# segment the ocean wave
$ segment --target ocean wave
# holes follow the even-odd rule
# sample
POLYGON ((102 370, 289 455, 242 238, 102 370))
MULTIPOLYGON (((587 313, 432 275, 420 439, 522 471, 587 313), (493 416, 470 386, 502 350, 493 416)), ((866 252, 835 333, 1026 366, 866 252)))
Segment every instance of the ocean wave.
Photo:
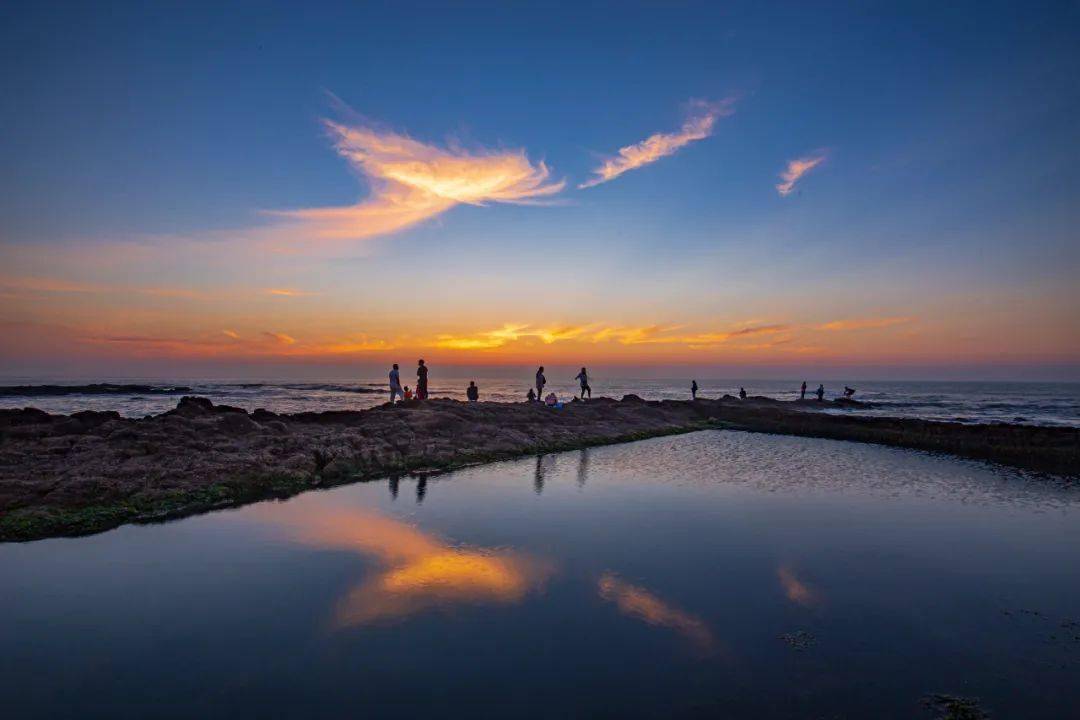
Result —
POLYGON ((15 397, 31 397, 77 395, 110 395, 114 394, 137 395, 169 395, 191 393, 193 388, 182 386, 157 386, 151 385, 98 383, 85 385, 40 385, 0 386, 0 396, 15 397))

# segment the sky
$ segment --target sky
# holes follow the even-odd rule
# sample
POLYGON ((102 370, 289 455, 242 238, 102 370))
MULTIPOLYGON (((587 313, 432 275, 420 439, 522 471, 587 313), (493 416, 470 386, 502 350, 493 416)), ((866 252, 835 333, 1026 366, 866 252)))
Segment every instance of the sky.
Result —
POLYGON ((1080 379, 1080 122, 1080 3, 490 3, 154 3, 62 4, 13 2, 0 15, 0 375, 335 374, 369 371, 422 356, 441 367, 603 366, 613 375, 693 370, 702 377, 797 376, 806 368, 882 377, 1080 379))

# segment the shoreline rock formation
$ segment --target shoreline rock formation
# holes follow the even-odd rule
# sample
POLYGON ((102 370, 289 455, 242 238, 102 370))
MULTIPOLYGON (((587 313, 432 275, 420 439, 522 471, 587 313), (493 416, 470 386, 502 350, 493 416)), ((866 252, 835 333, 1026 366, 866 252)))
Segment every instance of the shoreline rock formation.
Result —
POLYGON ((764 398, 650 402, 630 394, 619 401, 604 397, 551 409, 538 403, 466 403, 445 398, 369 409, 283 414, 218 405, 205 398, 183 396, 175 410, 141 419, 124 418, 115 412, 83 412, 55 416, 36 409, 0 410, 0 542, 99 532, 128 522, 153 522, 274 497, 286 497, 307 489, 412 472, 437 472, 484 462, 714 428, 859 441, 958 455, 1063 475, 1080 476, 1080 429, 997 424, 981 425, 822 413, 831 403, 778 401, 764 398))

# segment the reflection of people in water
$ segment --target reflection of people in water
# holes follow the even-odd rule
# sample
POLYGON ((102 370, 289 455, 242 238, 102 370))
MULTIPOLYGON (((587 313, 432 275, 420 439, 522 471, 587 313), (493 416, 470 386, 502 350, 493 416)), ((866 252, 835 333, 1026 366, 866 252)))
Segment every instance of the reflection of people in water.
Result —
POLYGON ((418 480, 416 490, 416 504, 420 506, 426 496, 427 488, 427 476, 421 475, 418 480))
POLYGON ((399 493, 399 478, 396 476, 391 476, 389 479, 389 488, 392 500, 396 500, 399 493))
POLYGON ((589 453, 588 449, 581 449, 579 452, 577 476, 577 484, 579 488, 584 488, 588 474, 588 461, 589 453))
POLYGON ((536 461, 534 480, 534 491, 539 496, 543 491, 547 475, 555 463, 555 455, 538 455, 536 461))
POLYGON ((844 391, 844 398, 850 398, 855 394, 856 390, 853 388, 845 386, 844 391))

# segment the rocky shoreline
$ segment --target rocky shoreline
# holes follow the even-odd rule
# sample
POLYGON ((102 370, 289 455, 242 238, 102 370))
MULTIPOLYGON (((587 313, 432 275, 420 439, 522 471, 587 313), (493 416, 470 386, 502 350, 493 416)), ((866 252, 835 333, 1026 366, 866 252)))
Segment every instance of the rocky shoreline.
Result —
POLYGON ((1080 429, 997 424, 979 425, 825 413, 819 410, 844 403, 784 402, 762 398, 683 401, 645 401, 631 394, 620 401, 603 398, 555 409, 528 403, 467 403, 446 399, 386 405, 368 410, 281 415, 212 404, 207 398, 183 397, 175 410, 142 419, 121 418, 116 412, 86 412, 55 416, 36 409, 0 410, 0 542, 99 532, 128 522, 153 522, 272 497, 286 497, 307 489, 412 472, 436 472, 491 461, 712 428, 743 430, 876 443, 982 459, 1067 476, 1080 476, 1080 429))

